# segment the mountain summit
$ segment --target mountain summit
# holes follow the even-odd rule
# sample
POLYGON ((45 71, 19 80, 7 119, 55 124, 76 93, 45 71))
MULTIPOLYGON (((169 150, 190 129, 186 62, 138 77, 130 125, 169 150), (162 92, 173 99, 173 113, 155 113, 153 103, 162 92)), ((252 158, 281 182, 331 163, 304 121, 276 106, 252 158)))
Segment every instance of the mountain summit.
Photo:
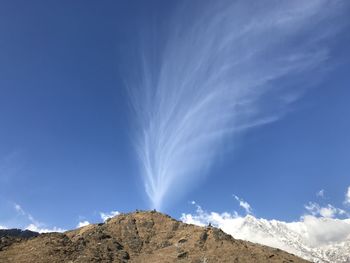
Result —
POLYGON ((3 236, 0 240, 0 262, 32 263, 57 262, 153 262, 194 262, 198 263, 223 262, 288 262, 301 263, 306 261, 284 251, 240 240, 236 240, 219 229, 211 226, 201 227, 183 223, 163 214, 154 211, 148 212, 138 212, 121 214, 108 220, 104 223, 90 225, 63 233, 52 233, 42 234, 37 237, 26 239, 17 238, 10 240, 3 236))

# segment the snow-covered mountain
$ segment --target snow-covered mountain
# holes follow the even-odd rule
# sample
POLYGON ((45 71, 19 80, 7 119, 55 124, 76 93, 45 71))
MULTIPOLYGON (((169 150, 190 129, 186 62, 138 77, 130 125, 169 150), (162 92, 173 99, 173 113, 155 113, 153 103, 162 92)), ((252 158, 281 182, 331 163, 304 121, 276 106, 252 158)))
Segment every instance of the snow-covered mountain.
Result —
POLYGON ((319 263, 350 263, 350 221, 330 218, 320 218, 309 215, 303 217, 299 222, 285 222, 274 220, 259 219, 251 215, 243 217, 226 213, 221 214, 215 213, 207 213, 203 211, 197 211, 197 215, 183 214, 182 219, 185 222, 200 225, 211 223, 213 225, 219 227, 224 231, 232 235, 233 237, 282 249, 308 260, 319 263))
MULTIPOLYGON (((258 219, 249 215, 239 220, 240 222, 235 231, 230 231, 234 237, 251 241, 279 248, 314 262, 328 262, 332 263, 339 262, 350 262, 350 239, 348 238, 340 242, 332 242, 330 234, 325 233, 320 233, 326 241, 322 242, 312 240, 315 238, 310 232, 309 220, 317 220, 319 225, 314 227, 329 227, 325 224, 329 224, 336 219, 320 218, 315 218, 313 217, 307 218, 300 222, 295 222, 289 223, 273 220, 258 219)), ((345 220, 339 220, 338 224, 348 224, 350 226, 345 220)), ((322 232, 322 228, 318 230, 322 232)), ((328 229, 324 229, 326 233, 328 229)))

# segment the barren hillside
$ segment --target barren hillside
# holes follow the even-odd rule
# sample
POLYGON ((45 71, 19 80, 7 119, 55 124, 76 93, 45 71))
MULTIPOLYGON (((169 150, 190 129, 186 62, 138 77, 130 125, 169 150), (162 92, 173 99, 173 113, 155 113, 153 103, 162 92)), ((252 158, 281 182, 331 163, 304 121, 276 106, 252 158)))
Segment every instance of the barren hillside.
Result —
POLYGON ((2 237, 0 243, 0 262, 32 263, 57 262, 152 262, 194 262, 198 263, 203 262, 248 262, 308 262, 283 251, 235 239, 215 227, 200 227, 183 223, 173 219, 166 215, 156 212, 135 212, 127 214, 120 214, 104 223, 92 225, 63 233, 50 233, 27 239, 18 238, 2 237))

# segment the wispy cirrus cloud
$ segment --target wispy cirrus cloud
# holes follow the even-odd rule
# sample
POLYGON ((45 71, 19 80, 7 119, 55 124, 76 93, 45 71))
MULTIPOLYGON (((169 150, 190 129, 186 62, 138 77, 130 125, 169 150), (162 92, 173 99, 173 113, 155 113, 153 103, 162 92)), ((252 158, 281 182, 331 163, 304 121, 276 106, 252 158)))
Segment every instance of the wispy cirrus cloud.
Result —
POLYGON ((152 207, 161 209, 163 204, 179 196, 203 175, 207 174, 211 165, 222 148, 223 140, 252 128, 279 120, 290 110, 291 103, 299 99, 312 84, 320 79, 318 72, 332 66, 328 42, 335 33, 340 31, 343 25, 333 17, 344 16, 346 1, 309 0, 259 2, 251 5, 249 1, 186 1, 183 8, 170 19, 167 29, 166 41, 158 43, 155 54, 150 52, 151 48, 146 42, 141 48, 140 74, 127 85, 137 122, 138 134, 134 136, 135 147, 139 160, 145 190, 152 207))

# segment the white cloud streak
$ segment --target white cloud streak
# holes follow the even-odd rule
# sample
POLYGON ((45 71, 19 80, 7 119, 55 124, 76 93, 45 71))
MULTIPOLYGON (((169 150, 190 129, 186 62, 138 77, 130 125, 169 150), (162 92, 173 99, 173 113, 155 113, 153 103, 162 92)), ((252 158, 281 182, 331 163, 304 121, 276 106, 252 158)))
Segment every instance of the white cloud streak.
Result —
POLYGON ((105 212, 100 212, 100 216, 103 221, 109 220, 108 219, 118 215, 121 214, 117 211, 110 211, 112 212, 103 213, 105 212))
POLYGON ((235 195, 232 196, 239 202, 239 206, 243 208, 245 210, 246 214, 252 214, 252 209, 249 203, 247 202, 235 195))
POLYGON ((25 229, 41 233, 54 232, 63 232, 67 230, 58 227, 48 228, 47 228, 45 224, 38 221, 30 214, 25 211, 19 204, 15 203, 14 203, 13 207, 18 214, 19 215, 25 217, 30 223, 29 225, 25 227, 25 229))
POLYGON ((41 233, 59 232, 64 232, 67 230, 58 227, 48 228, 42 227, 42 224, 38 225, 33 223, 31 224, 29 224, 25 229, 36 232, 41 233))
POLYGON ((348 205, 350 205, 350 186, 349 186, 345 195, 345 198, 344 203, 348 205))
MULTIPOLYGON (((186 12, 177 12, 167 29, 168 35, 165 43, 160 43, 155 56, 160 59, 151 60, 152 54, 148 53, 151 48, 146 45, 140 48, 144 51, 141 63, 142 67, 140 76, 134 76, 132 83, 127 86, 138 122, 139 132, 135 137, 135 144, 146 192, 152 207, 161 210, 164 200, 168 202, 184 193, 193 182, 206 174, 228 135, 236 134, 250 128, 276 121, 286 113, 286 106, 299 98, 307 87, 299 84, 290 88, 291 80, 311 72, 329 59, 329 52, 325 41, 341 27, 331 22, 332 15, 336 15, 341 8, 341 1, 310 0, 257 2, 253 6, 247 1, 234 1, 225 0, 200 2, 187 1, 186 12)), ((312 79, 312 74, 308 74, 308 80, 312 79)))
POLYGON ((339 215, 346 215, 346 211, 342 209, 338 208, 335 207, 330 204, 329 204, 325 206, 321 206, 318 204, 313 202, 309 202, 306 206, 305 204, 305 209, 310 213, 315 216, 319 216, 327 218, 333 218, 339 215))
POLYGON ((316 196, 319 197, 324 198, 325 194, 325 193, 324 189, 322 189, 316 193, 316 196))
POLYGON ((77 228, 80 228, 86 226, 90 224, 89 221, 85 220, 86 221, 82 221, 77 224, 77 228))
POLYGON ((14 208, 18 214, 19 213, 21 215, 26 215, 26 214, 20 205, 16 203, 14 203, 14 208))

